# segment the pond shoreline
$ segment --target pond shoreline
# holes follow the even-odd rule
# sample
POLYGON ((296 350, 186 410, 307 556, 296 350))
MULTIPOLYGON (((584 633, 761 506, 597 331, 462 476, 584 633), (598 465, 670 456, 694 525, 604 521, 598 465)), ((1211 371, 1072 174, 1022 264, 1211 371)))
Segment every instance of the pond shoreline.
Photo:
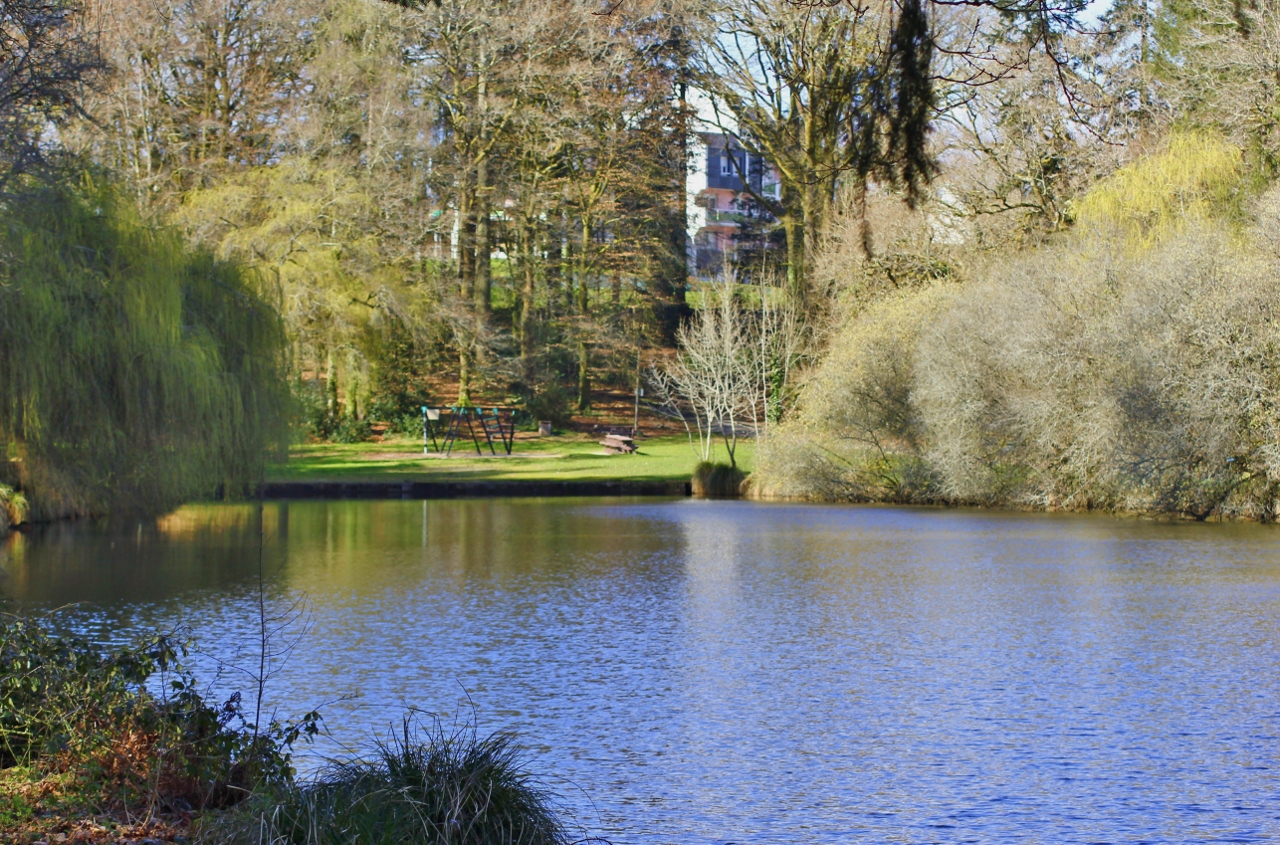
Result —
MULTIPOLYGON (((441 500, 483 498, 618 497, 661 497, 686 498, 693 495, 691 482, 666 480, 466 480, 462 481, 275 481, 263 483, 253 497, 271 500, 288 499, 370 499, 441 500)), ((76 516, 56 519, 10 523, 0 519, 0 536, 55 522, 74 521, 76 516)))

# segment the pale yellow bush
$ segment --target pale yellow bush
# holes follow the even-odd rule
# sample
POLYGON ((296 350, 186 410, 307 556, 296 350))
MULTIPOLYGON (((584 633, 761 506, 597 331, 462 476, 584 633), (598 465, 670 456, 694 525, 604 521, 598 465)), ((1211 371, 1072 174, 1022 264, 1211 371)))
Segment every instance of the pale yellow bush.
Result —
POLYGON ((800 410, 761 445, 757 468, 752 477, 752 491, 757 495, 839 499, 885 499, 904 502, 931 498, 933 481, 920 462, 920 425, 910 397, 914 374, 915 346, 922 330, 943 310, 952 295, 953 287, 937 285, 888 294, 867 307, 833 337, 826 355, 805 380, 800 410))
POLYGON ((1274 507, 1276 482, 1280 480, 1276 412, 1280 386, 1272 367, 1280 348, 1277 307, 1280 273, 1256 250, 1207 225, 1164 241, 1138 258, 1119 258, 1105 251, 1082 252, 1080 246, 1043 251, 1018 262, 957 298, 956 304, 921 340, 913 401, 922 419, 928 464, 939 475, 945 496, 956 501, 1173 511, 1202 516, 1218 509, 1262 517, 1274 507))
POLYGON ((847 325, 832 333, 828 350, 804 383, 799 410, 763 446, 752 489, 760 495, 1153 511, 1202 517, 1215 513, 1276 519, 1280 474, 1280 193, 1272 192, 1250 205, 1243 200, 1240 152, 1211 135, 1175 135, 1162 151, 1124 168, 1095 187, 1078 206, 1080 227, 1063 242, 1019 255, 995 255, 963 285, 925 276, 899 288, 872 281, 867 264, 833 254, 830 272, 843 263, 857 295, 847 325))

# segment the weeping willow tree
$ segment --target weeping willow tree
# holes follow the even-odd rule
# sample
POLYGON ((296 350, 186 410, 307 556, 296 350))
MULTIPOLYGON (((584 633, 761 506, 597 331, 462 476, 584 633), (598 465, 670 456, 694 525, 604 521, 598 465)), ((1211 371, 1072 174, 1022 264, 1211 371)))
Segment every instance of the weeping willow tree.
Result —
POLYGON ((269 448, 287 443, 287 393, 282 355, 284 337, 278 314, 256 292, 252 279, 237 266, 187 249, 175 234, 142 226, 132 206, 109 189, 87 179, 77 188, 33 186, 0 202, 0 449, 0 482, 23 492, 33 519, 109 513, 157 513, 193 498, 241 492, 258 477, 269 448))
POLYGON ((1076 225, 1086 236, 1099 237, 1117 236, 1128 246, 1139 251, 1150 249, 1158 241, 1215 220, 1224 223, 1239 223, 1245 215, 1242 206, 1249 195, 1242 150, 1214 133, 1186 132, 1172 134, 1158 151, 1112 173, 1088 191, 1075 208, 1076 225))

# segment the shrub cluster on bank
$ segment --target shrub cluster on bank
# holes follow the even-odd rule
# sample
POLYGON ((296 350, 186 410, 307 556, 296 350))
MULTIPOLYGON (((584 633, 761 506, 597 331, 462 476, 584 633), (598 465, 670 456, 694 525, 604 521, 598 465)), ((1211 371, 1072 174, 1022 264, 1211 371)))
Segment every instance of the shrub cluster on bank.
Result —
POLYGON ((691 481, 691 491, 694 496, 708 498, 735 498, 739 495, 745 476, 739 468, 731 464, 703 461, 696 464, 691 481))
MULTIPOLYGON (((228 808, 265 789, 278 789, 292 782, 291 750, 294 743, 319 729, 315 712, 295 723, 255 726, 238 693, 218 705, 202 696, 192 675, 180 664, 186 647, 173 637, 159 636, 149 642, 103 651, 81 637, 54 635, 42 621, 7 614, 0 617, 0 769, 21 768, 34 784, 52 779, 62 800, 84 812, 114 814, 134 818, 228 808)), ((8 793, 0 816, 14 825, 37 820, 39 806, 8 793)))
POLYGON ((1016 258, 1005 256, 965 285, 943 281, 880 296, 837 333, 806 385, 801 411, 763 449, 752 486, 758 495, 1177 513, 1202 518, 1212 513, 1275 519, 1280 488, 1280 275, 1266 222, 1273 216, 1264 199, 1254 220, 1242 226, 1214 212, 1214 202, 1239 203, 1222 185, 1233 178, 1233 158, 1211 144, 1173 146, 1162 158, 1133 167, 1161 202, 1132 192, 1133 172, 1120 171, 1118 191, 1105 184, 1082 203, 1083 222, 1071 238, 1016 258))

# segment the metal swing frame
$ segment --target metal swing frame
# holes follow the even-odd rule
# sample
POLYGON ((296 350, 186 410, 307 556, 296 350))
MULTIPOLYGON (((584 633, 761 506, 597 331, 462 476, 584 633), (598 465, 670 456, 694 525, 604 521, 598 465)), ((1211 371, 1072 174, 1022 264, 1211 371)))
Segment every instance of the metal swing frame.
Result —
POLYGON ((476 448, 477 455, 482 456, 483 452, 474 423, 479 423, 492 456, 496 456, 495 437, 507 456, 511 454, 514 441, 514 417, 511 408, 466 406, 458 406, 450 408, 450 419, 443 440, 442 451, 448 458, 461 432, 461 428, 464 422, 476 448))

